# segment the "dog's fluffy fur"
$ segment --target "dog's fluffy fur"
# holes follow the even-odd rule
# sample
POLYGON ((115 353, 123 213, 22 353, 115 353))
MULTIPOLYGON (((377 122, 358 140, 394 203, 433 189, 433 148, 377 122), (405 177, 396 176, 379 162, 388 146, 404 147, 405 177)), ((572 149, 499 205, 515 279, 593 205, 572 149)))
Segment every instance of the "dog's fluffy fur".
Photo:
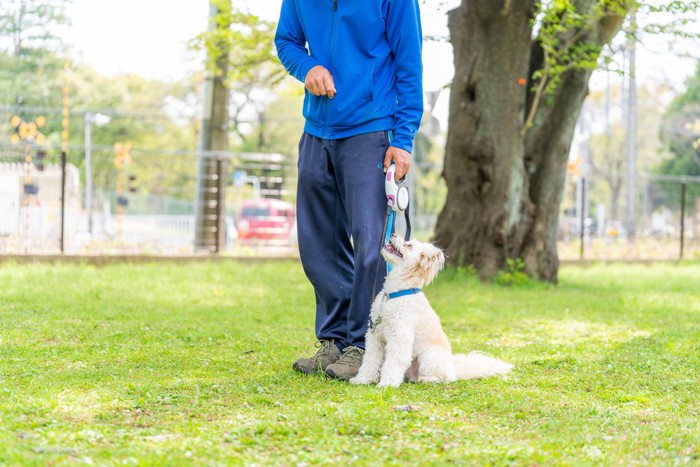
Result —
POLYGON ((390 386, 397 387, 405 380, 413 382, 450 382, 460 379, 469 379, 506 374, 512 369, 512 365, 482 354, 473 352, 467 355, 453 355, 449 341, 441 326, 440 320, 422 292, 390 299, 388 294, 402 290, 423 287, 431 282, 444 265, 444 253, 434 245, 413 240, 406 242, 395 234, 381 254, 393 266, 387 277, 382 290, 374 300, 370 315, 370 327, 366 335, 366 351, 358 375, 349 381, 354 384, 368 384, 378 382, 378 386, 390 386))

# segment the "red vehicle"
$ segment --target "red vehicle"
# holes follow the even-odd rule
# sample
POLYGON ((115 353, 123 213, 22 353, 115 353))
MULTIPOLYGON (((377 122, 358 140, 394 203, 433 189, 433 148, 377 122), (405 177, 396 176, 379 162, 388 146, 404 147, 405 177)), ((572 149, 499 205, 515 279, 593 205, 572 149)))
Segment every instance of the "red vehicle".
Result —
POLYGON ((237 229, 240 240, 282 240, 289 241, 295 220, 295 209, 293 204, 281 200, 265 198, 255 199, 244 200, 237 223, 237 229))

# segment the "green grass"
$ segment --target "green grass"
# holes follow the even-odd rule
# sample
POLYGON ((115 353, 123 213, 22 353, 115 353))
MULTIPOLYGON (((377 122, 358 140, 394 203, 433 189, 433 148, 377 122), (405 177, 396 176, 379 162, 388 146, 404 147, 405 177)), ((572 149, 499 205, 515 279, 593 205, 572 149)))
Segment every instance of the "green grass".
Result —
POLYGON ((568 465, 695 464, 699 462, 700 264, 623 265, 562 268, 559 286, 530 283, 513 287, 483 284, 464 271, 447 270, 425 291, 439 315, 457 353, 479 349, 517 365, 511 377, 433 386, 406 384, 395 390, 361 387, 292 372, 290 363, 313 348, 313 294, 297 262, 251 264, 226 262, 179 265, 165 264, 93 266, 0 264, 0 465, 240 465, 310 465, 333 463, 364 465, 487 464, 564 464, 568 465), (394 410, 403 404, 420 407, 410 412, 394 410))

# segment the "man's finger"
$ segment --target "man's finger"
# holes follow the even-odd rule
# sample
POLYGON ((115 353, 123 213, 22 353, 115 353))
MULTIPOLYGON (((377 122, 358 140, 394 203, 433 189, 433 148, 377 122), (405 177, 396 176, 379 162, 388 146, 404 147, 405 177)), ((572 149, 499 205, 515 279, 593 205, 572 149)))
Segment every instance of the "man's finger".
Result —
POLYGON ((316 88, 318 93, 317 96, 322 96, 326 95, 326 91, 323 79, 322 77, 318 77, 316 84, 316 88))
POLYGON ((410 156, 408 156, 403 158, 403 162, 400 164, 401 172, 401 176, 398 178, 402 178, 407 175, 410 169, 411 163, 410 156))
POLYGON ((323 79, 323 83, 326 93, 326 94, 331 100, 335 96, 336 90, 334 85, 334 81, 330 73, 328 73, 324 75, 323 79))
POLYGON ((408 173, 411 162, 410 159, 410 153, 404 150, 390 146, 386 153, 384 161, 384 171, 386 172, 392 161, 393 161, 396 167, 395 176, 395 180, 398 181, 408 173))
POLYGON ((407 171, 405 165, 402 163, 396 158, 395 157, 394 162, 396 167, 395 176, 395 181, 399 181, 405 176, 407 171))
POLYGON ((387 151, 387 152, 384 159, 383 165, 384 169, 383 170, 385 174, 390 166, 390 165, 393 158, 390 151, 387 151))
POLYGON ((397 165, 395 176, 395 181, 399 181, 406 175, 407 171, 404 167, 403 165, 397 165))
POLYGON ((312 94, 314 95, 318 95, 318 92, 316 88, 315 83, 313 80, 309 80, 306 85, 307 90, 312 94))

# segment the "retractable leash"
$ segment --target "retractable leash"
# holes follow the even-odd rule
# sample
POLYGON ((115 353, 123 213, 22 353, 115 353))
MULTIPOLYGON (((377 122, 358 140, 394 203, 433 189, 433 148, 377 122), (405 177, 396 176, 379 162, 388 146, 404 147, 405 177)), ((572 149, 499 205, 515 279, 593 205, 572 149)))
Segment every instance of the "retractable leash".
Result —
MULTIPOLYGON (((397 212, 404 212, 406 223, 406 227, 405 240, 409 240, 411 233, 411 227, 409 211, 410 203, 410 196, 405 176, 397 183, 395 179, 396 166, 392 164, 387 171, 385 179, 385 192, 387 200, 387 208, 385 220, 382 233, 382 240, 378 257, 372 293, 372 298, 376 297, 376 283, 379 271, 381 255, 381 251, 389 242, 391 234, 391 228, 395 223, 395 216, 397 212)), ((387 274, 391 269, 391 265, 387 262, 387 274)))
POLYGON ((404 239, 409 241, 411 233, 411 228, 409 212, 410 200, 410 196, 405 176, 397 183, 395 179, 396 166, 392 164, 387 171, 385 182, 385 192, 387 199, 387 217, 384 228, 384 245, 388 244, 390 236, 390 232, 389 225, 395 221, 395 212, 405 212, 406 232, 404 239))

